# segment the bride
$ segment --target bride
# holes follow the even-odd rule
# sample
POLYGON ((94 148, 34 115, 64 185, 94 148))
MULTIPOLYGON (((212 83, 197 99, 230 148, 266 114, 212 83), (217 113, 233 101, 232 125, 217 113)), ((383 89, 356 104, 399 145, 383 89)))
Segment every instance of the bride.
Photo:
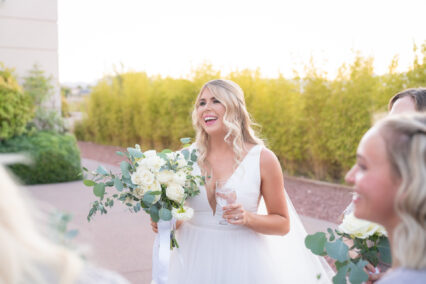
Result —
MULTIPOLYGON (((177 224, 177 237, 180 247, 173 251, 170 264, 169 283, 183 284, 272 283, 330 283, 331 268, 323 261, 311 254, 304 246, 305 231, 285 192, 282 170, 278 160, 274 153, 265 147, 261 139, 256 136, 251 126, 252 122, 246 109, 243 91, 236 83, 226 80, 214 80, 205 84, 198 95, 192 115, 193 124, 197 133, 196 141, 191 147, 196 147, 199 159, 194 167, 195 174, 200 174, 206 177, 206 185, 200 188, 201 193, 188 201, 188 205, 194 209, 194 217, 189 221, 177 224), (234 200, 223 207, 216 203, 215 186, 220 182, 234 190, 234 200)), ((152 222, 153 230, 157 232, 157 224, 152 222)))

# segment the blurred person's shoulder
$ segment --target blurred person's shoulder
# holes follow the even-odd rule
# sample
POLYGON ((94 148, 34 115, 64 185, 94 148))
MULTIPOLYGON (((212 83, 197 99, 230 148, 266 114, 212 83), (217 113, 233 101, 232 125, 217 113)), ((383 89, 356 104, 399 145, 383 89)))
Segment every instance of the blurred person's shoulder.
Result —
POLYGON ((376 283, 379 284, 392 284, 403 283, 418 284, 422 284, 426 283, 426 269, 418 270, 403 268, 397 268, 397 269, 390 271, 386 274, 385 274, 381 280, 376 283))

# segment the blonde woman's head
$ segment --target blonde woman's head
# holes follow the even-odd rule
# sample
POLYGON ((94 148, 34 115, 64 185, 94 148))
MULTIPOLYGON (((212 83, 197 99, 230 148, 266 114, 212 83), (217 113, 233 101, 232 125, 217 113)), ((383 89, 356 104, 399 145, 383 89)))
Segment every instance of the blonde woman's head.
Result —
POLYGON ((263 144, 262 140, 256 137, 255 133, 252 128, 253 123, 247 110, 242 89, 235 83, 229 80, 218 79, 207 82, 201 89, 200 93, 197 97, 192 115, 193 125, 196 131, 197 137, 197 145, 200 152, 199 162, 203 164, 205 160, 208 147, 208 143, 210 135, 222 135, 225 141, 233 147, 236 158, 236 163, 239 163, 245 150, 245 144, 263 144))
POLYGON ((54 244, 40 232, 40 224, 36 222, 34 216, 40 215, 32 201, 14 181, 4 167, 0 164, 0 191, 2 195, 0 201, 0 283, 14 283, 18 284, 23 283, 73 283, 82 268, 82 262, 76 254, 61 246, 54 244))
POLYGON ((357 153, 357 170, 348 176, 349 182, 354 183, 358 196, 355 202, 355 215, 360 218, 367 219, 382 224, 389 230, 392 237, 392 251, 397 264, 406 267, 416 269, 426 269, 426 204, 426 114, 411 114, 390 116, 380 121, 365 134, 360 143, 357 153))

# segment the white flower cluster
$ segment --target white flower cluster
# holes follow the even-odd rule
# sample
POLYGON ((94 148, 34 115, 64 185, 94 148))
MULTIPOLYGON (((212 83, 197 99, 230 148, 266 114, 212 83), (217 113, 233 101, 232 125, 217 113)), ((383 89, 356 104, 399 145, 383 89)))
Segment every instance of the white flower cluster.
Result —
MULTIPOLYGON (((135 172, 131 174, 131 182, 139 187, 133 191, 141 199, 147 192, 154 191, 161 191, 161 185, 164 185, 166 189, 166 197, 181 204, 184 201, 185 195, 184 187, 186 182, 188 172, 187 167, 187 162, 180 152, 172 152, 166 154, 168 160, 176 165, 176 171, 161 168, 167 163, 166 160, 157 155, 155 150, 143 152, 145 157, 140 159, 137 163, 137 167, 135 172)), ((162 195, 155 195, 154 203, 158 202, 161 196, 162 195)))
POLYGON ((194 212, 192 208, 185 206, 184 206, 180 208, 173 208, 172 211, 172 215, 175 219, 185 221, 190 220, 193 216, 194 212))
POLYGON ((365 239, 376 234, 380 236, 386 235, 386 231, 381 225, 368 221, 356 218, 353 213, 345 215, 342 224, 339 225, 338 229, 344 233, 349 234, 352 238, 357 237, 355 238, 365 239))

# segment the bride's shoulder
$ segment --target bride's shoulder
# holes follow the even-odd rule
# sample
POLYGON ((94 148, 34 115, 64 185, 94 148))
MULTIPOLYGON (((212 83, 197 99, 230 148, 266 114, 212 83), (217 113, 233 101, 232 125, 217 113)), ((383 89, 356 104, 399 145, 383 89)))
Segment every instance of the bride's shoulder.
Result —
POLYGON ((273 170, 277 168, 281 168, 279 161, 277 157, 273 151, 268 148, 264 146, 263 146, 260 153, 260 166, 262 171, 264 170, 266 171, 273 170))

